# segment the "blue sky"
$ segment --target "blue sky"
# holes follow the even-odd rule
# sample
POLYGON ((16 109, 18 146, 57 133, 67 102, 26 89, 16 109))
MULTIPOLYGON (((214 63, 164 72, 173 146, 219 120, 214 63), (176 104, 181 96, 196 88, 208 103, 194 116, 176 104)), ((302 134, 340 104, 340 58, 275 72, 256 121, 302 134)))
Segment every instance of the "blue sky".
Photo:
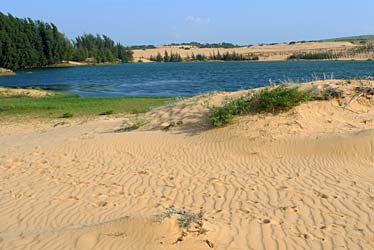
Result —
POLYGON ((281 42, 296 40, 310 40, 364 34, 374 34, 374 0, 368 0, 223 0, 111 0, 1 0, 0 11, 4 13, 8 12, 18 17, 29 17, 55 23, 70 39, 84 33, 94 33, 105 34, 124 44, 160 44, 195 41, 202 42, 231 42, 239 44, 247 44, 281 42))

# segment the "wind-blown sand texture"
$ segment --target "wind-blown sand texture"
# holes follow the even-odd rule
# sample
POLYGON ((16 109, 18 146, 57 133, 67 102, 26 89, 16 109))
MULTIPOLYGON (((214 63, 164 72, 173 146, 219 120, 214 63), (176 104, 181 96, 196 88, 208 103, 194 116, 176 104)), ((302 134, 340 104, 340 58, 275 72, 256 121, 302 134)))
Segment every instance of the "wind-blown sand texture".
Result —
POLYGON ((0 131, 0 249, 213 249, 374 249, 374 96, 368 95, 353 99, 355 87, 362 85, 374 87, 371 81, 327 81, 312 83, 319 86, 326 84, 345 90, 345 98, 303 104, 288 112, 276 115, 250 115, 238 118, 228 127, 213 129, 207 120, 207 103, 218 104, 227 96, 241 95, 245 92, 208 94, 181 101, 176 104, 156 109, 136 119, 147 119, 150 123, 136 131, 115 133, 123 124, 124 118, 109 118, 55 127, 50 124, 30 121, 26 124, 1 124, 0 131), (158 216, 171 206, 185 208, 194 213, 204 211, 202 230, 194 227, 184 234, 176 222, 176 216, 162 220, 158 216))
MULTIPOLYGON (((247 46, 236 48, 231 48, 227 49, 221 48, 198 48, 190 46, 160 46, 154 49, 138 50, 133 50, 135 61, 146 59, 148 59, 152 56, 156 56, 159 52, 162 56, 166 50, 169 53, 178 53, 184 58, 193 54, 202 54, 209 57, 210 55, 220 53, 221 55, 227 52, 231 53, 234 51, 237 53, 245 55, 258 55, 260 61, 278 61, 287 60, 288 57, 293 54, 306 53, 311 53, 331 51, 338 53, 339 52, 344 52, 351 48, 359 46, 349 42, 306 42, 304 43, 289 44, 285 43, 268 45, 261 45, 247 46)), ((370 59, 372 55, 358 55, 353 58, 340 58, 340 60, 354 59, 361 60, 365 60, 370 59)))

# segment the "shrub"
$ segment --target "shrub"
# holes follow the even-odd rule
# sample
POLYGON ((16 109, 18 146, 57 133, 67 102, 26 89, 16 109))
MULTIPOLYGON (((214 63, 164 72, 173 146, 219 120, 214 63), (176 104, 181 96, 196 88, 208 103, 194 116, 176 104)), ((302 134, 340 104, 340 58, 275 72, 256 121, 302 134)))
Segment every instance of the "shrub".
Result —
POLYGON ((335 88, 328 86, 321 90, 320 91, 317 87, 313 87, 310 92, 310 99, 313 100, 330 100, 336 98, 341 98, 343 95, 343 91, 336 88, 335 88))
POLYGON ((298 105, 303 102, 309 101, 309 94, 306 93, 299 90, 298 87, 289 88, 282 85, 271 90, 267 89, 262 90, 258 93, 252 98, 252 107, 253 111, 260 112, 271 112, 273 113, 282 111, 286 111, 298 105))
POLYGON ((282 85, 271 89, 270 88, 266 88, 254 94, 248 94, 236 99, 226 99, 222 106, 216 106, 210 107, 210 112, 208 117, 214 126, 222 126, 231 122, 236 115, 241 115, 250 113, 269 112, 273 112, 271 113, 286 111, 310 99, 310 95, 308 93, 300 91, 297 87, 287 87, 282 85))
POLYGON ((249 112, 251 99, 249 93, 248 95, 235 99, 226 99, 223 104, 222 106, 214 106, 210 107, 210 111, 209 118, 214 126, 222 126, 231 122, 235 115, 240 115, 249 112))

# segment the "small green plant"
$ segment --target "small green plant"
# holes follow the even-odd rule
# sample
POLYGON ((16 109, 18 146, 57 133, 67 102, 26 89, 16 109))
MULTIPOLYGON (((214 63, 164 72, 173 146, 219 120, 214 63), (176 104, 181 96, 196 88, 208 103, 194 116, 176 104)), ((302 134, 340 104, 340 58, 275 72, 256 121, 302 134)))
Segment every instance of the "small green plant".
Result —
POLYGON ((298 87, 287 87, 282 85, 274 88, 266 88, 254 94, 249 93, 246 95, 236 99, 226 99, 222 106, 216 106, 210 107, 210 112, 208 117, 214 126, 222 126, 231 122, 236 115, 241 115, 251 113, 269 112, 273 113, 286 111, 310 99, 310 95, 306 92, 300 91, 298 87))
POLYGON ((145 126, 148 122, 147 120, 138 118, 139 117, 136 117, 129 122, 124 122, 124 127, 118 129, 113 132, 117 132, 116 133, 128 132, 139 129, 141 127, 145 126))
POLYGON ((108 115, 112 115, 114 113, 113 110, 107 110, 109 111, 105 111, 101 113, 98 114, 104 116, 108 115))
POLYGON ((251 103, 251 95, 249 94, 244 96, 243 96, 236 99, 232 99, 230 98, 225 100, 222 106, 214 106, 210 107, 210 111, 209 118, 214 126, 222 126, 226 124, 231 123, 235 115, 240 115, 248 112, 250 108, 251 103))
POLYGON ((183 208, 178 209, 173 206, 172 206, 168 208, 159 216, 161 220, 165 218, 170 217, 174 215, 178 215, 177 222, 180 228, 187 229, 194 223, 198 225, 198 227, 202 227, 203 225, 203 215, 204 215, 202 211, 200 211, 197 213, 193 213, 183 208))
POLYGON ((73 114, 71 113, 63 113, 60 118, 69 118, 73 117, 73 114))
POLYGON ((336 98, 341 98, 343 95, 343 91, 336 88, 334 88, 329 86, 320 91, 318 88, 314 87, 310 92, 310 99, 313 100, 330 100, 336 98))

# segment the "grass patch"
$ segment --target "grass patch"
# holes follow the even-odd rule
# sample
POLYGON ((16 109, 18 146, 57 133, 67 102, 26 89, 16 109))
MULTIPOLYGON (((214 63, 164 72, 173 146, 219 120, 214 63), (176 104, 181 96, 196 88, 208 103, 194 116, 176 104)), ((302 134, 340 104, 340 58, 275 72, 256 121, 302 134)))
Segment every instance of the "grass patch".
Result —
POLYGON ((13 117, 48 118, 55 118, 62 117, 62 114, 70 114, 76 117, 85 117, 99 115, 105 115, 117 113, 141 113, 146 112, 155 107, 161 106, 177 100, 173 97, 123 97, 107 98, 85 97, 80 97, 76 95, 60 93, 55 94, 57 95, 37 98, 21 96, 8 98, 0 97, 0 118, 13 117))
POLYGON ((210 107, 210 111, 209 118, 214 126, 222 126, 231 122, 236 115, 240 115, 252 113, 259 113, 263 112, 268 113, 274 113, 286 111, 302 103, 311 99, 310 93, 300 91, 298 87, 287 87, 282 85, 274 88, 266 88, 256 93, 251 93, 236 99, 226 99, 222 106, 216 106, 210 107))

